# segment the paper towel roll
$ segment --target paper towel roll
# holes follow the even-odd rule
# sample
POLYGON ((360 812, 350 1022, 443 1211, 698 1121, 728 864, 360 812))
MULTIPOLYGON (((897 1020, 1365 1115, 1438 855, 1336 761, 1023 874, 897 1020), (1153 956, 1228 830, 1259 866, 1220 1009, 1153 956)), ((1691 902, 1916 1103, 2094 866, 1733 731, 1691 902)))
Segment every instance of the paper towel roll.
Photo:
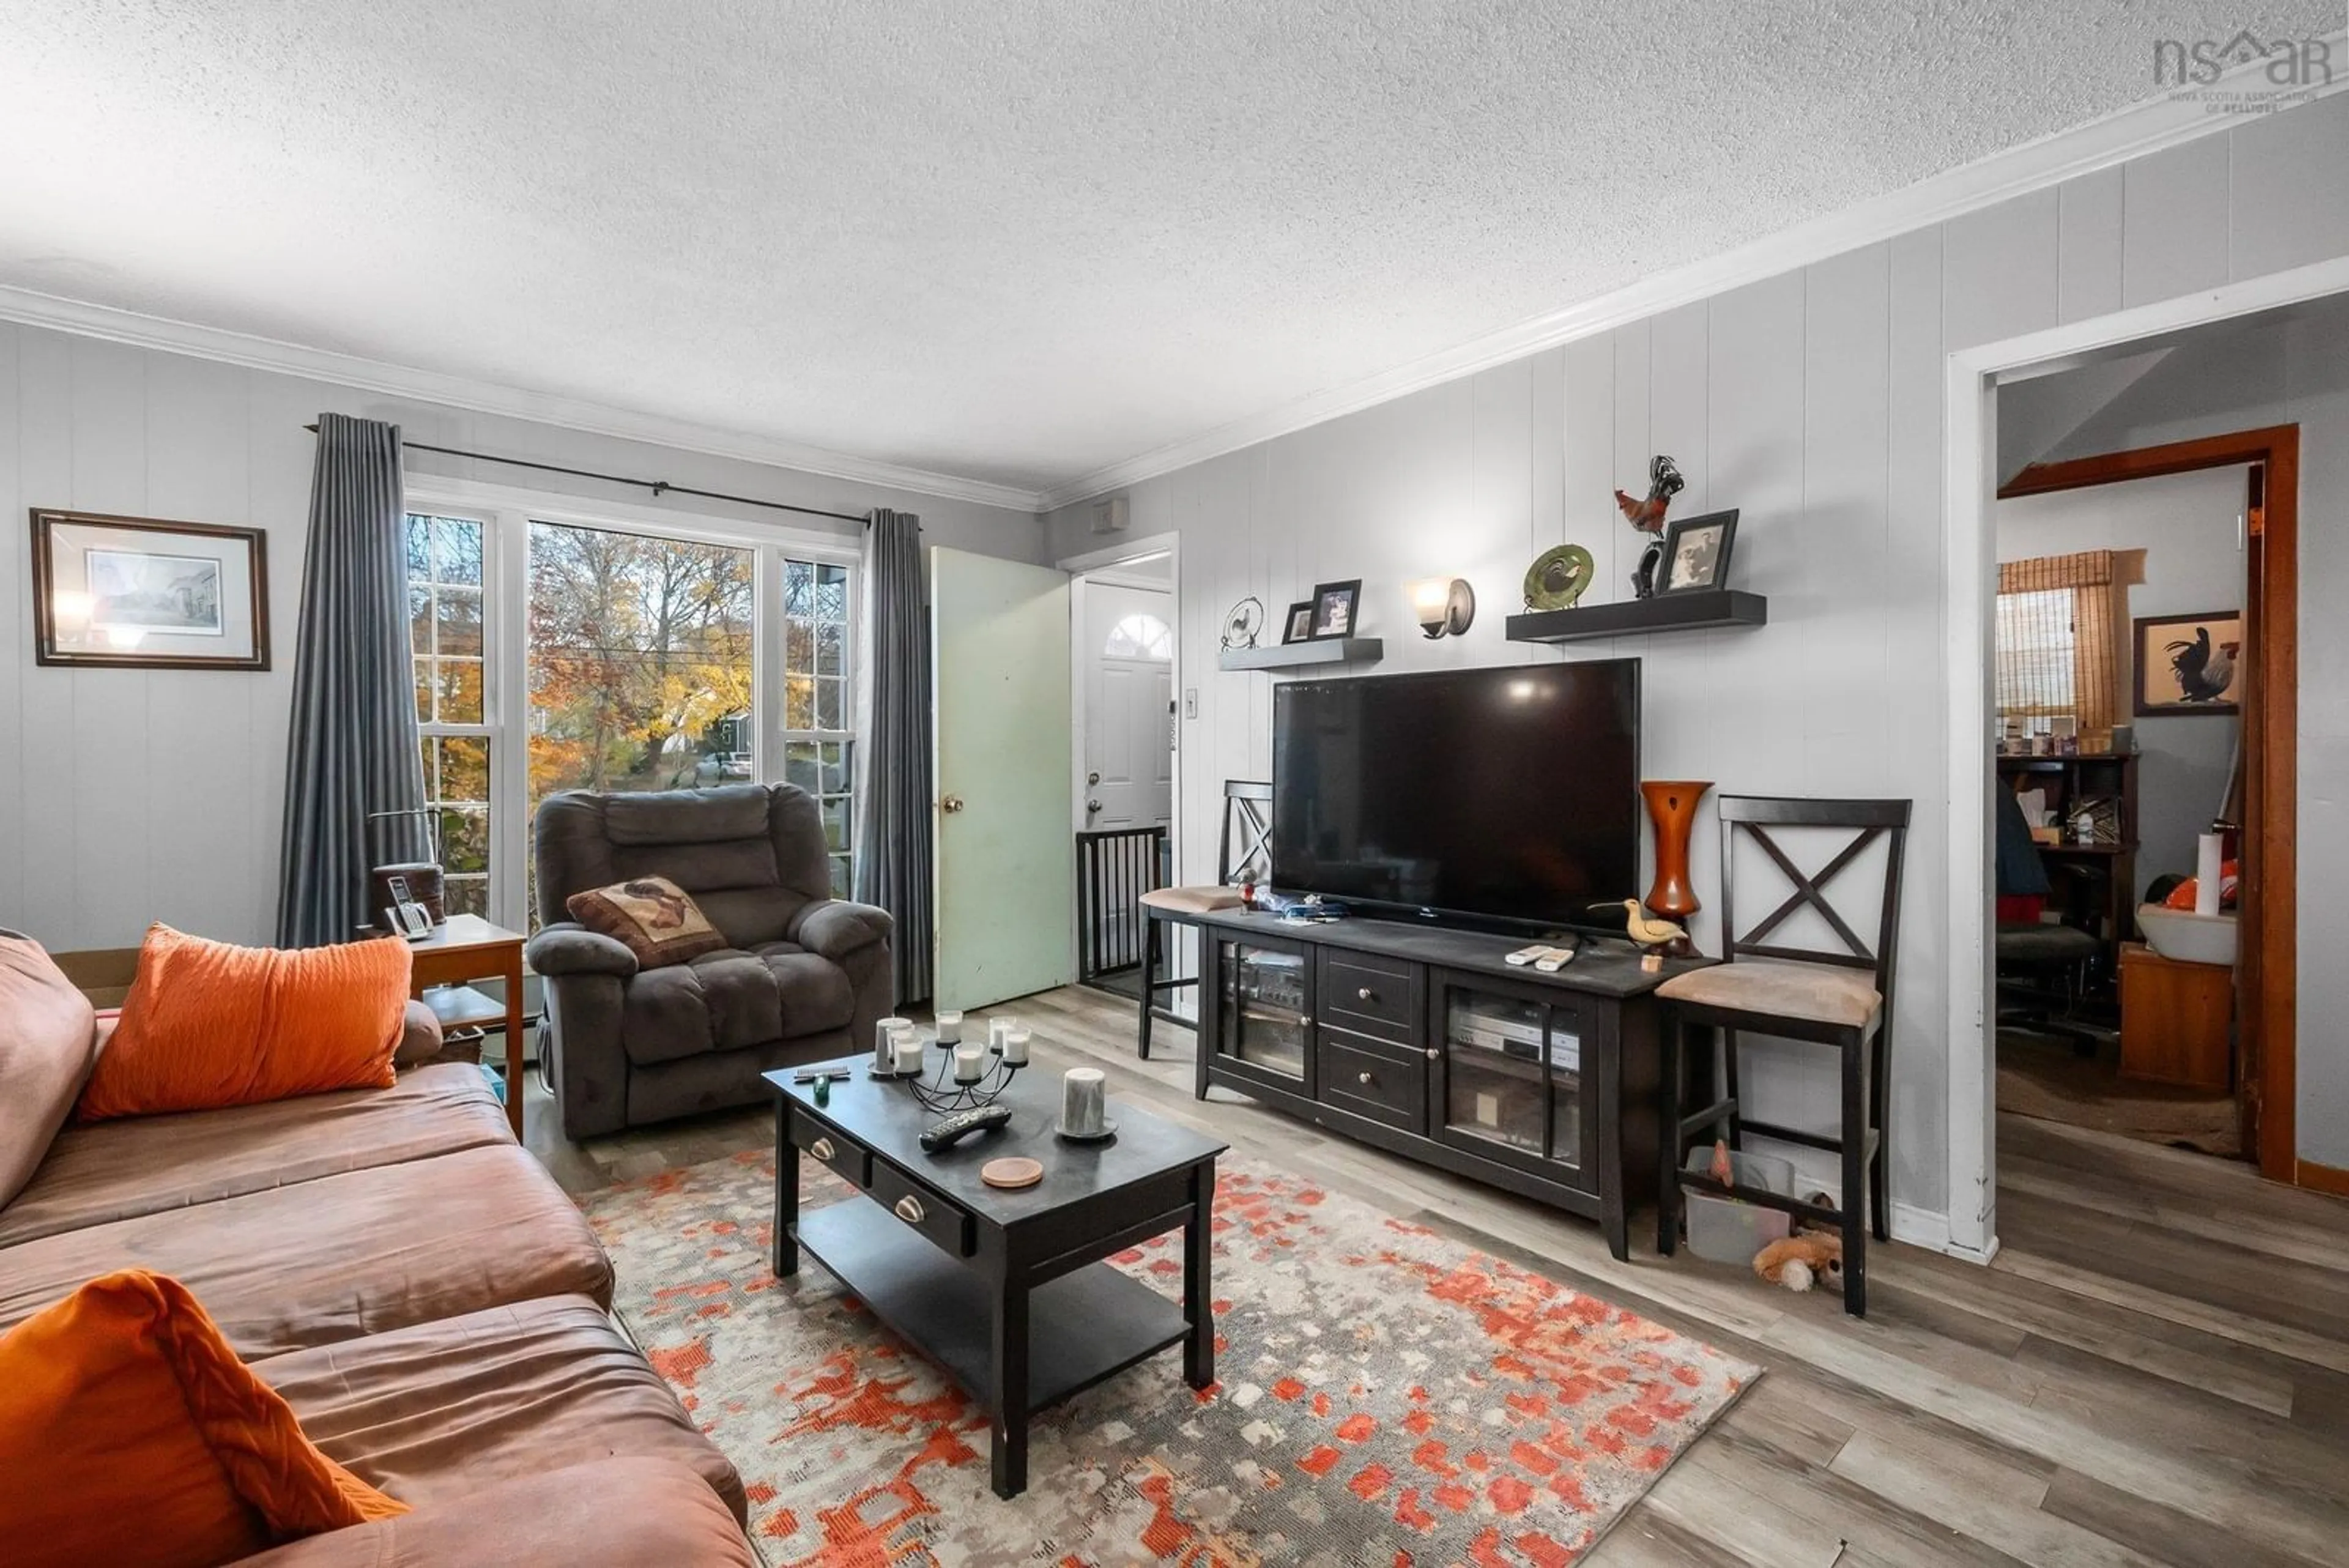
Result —
POLYGON ((2204 834, 2199 836, 2197 860, 2197 883, 2193 913, 2200 916, 2214 916, 2220 913, 2221 889, 2223 838, 2218 834, 2204 834))

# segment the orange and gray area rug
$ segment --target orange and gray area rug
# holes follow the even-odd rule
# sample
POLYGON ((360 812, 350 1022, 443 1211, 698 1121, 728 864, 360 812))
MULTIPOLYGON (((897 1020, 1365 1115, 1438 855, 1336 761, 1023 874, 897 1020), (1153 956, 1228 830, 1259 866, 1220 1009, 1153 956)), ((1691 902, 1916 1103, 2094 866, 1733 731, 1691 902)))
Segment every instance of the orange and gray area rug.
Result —
MULTIPOLYGON (((772 1158, 751 1152, 616 1188, 585 1205, 617 1267, 619 1315, 748 1484, 753 1540, 770 1564, 1302 1564, 1306 1565, 1560 1564, 1576 1562, 1759 1374, 1755 1367, 1533 1272, 1315 1185, 1227 1157, 1219 1168, 1214 1281, 1220 1383, 1203 1395, 1182 1383, 1180 1349, 1157 1356, 1040 1416, 1032 1426, 1029 1490, 1009 1502, 990 1491, 987 1417, 951 1382, 887 1331, 812 1259, 788 1282, 768 1272, 772 1158)), ((1181 1281, 1178 1232, 1112 1260, 1173 1296, 1181 1281)), ((847 1200, 850 1190, 810 1160, 802 1204, 847 1200)))

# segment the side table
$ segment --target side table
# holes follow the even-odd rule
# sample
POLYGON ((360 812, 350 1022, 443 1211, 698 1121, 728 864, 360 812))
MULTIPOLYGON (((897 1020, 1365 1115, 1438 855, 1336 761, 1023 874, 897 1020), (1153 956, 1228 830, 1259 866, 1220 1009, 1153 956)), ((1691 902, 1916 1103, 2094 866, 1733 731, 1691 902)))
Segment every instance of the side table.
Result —
POLYGON ((412 955, 412 993, 421 999, 426 989, 490 978, 503 980, 505 994, 502 1011, 483 996, 481 1009, 440 1015, 443 1029, 488 1024, 503 1027, 507 1072, 506 1109, 517 1142, 523 1138, 523 1058, 525 1041, 523 976, 524 935, 495 925, 473 914, 455 914, 426 938, 409 943, 412 955))

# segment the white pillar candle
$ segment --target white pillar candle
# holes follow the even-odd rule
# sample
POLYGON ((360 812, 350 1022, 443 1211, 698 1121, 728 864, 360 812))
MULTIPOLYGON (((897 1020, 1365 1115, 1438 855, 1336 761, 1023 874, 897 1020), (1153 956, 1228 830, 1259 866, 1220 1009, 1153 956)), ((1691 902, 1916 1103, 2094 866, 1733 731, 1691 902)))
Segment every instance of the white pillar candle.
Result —
POLYGON ((989 1018, 989 1045, 1000 1048, 1005 1035, 1017 1026, 1017 1020, 1013 1015, 1000 1014, 989 1018))
POLYGON ((956 1047, 954 1053, 955 1081, 960 1084, 974 1084, 979 1081, 983 1073, 981 1049, 975 1044, 956 1047))
POLYGON ((1001 1044, 1001 1057, 1007 1064, 1025 1064, 1029 1062, 1031 1039, 1031 1031, 1016 1028, 1005 1032, 1001 1044))
POLYGON ((936 1014, 936 1035, 940 1045, 957 1045, 961 1040, 963 1015, 959 1011, 941 1011, 936 1014))
POLYGON ((1100 1134, 1105 1123, 1105 1075, 1098 1069, 1076 1068, 1064 1073, 1061 1129, 1083 1137, 1100 1134))
POLYGON ((874 1069, 885 1073, 892 1071, 895 1058, 894 1037, 899 1029, 910 1030, 912 1026, 909 1020, 894 1015, 878 1019, 874 1026, 874 1069))
POLYGON ((919 1075, 924 1068, 924 1045, 918 1035, 907 1030, 895 1037, 895 1069, 899 1075, 919 1075))

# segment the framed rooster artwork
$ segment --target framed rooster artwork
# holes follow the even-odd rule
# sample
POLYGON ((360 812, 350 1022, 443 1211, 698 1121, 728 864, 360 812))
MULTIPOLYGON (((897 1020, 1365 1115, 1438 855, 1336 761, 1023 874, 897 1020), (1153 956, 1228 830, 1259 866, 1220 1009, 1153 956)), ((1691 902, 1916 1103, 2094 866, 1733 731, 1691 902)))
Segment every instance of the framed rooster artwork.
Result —
POLYGON ((2135 714, 2140 718, 2199 714, 2231 715, 2239 713, 2243 675, 2248 664, 2242 614, 2239 609, 2137 618, 2133 622, 2135 655, 2135 714))

